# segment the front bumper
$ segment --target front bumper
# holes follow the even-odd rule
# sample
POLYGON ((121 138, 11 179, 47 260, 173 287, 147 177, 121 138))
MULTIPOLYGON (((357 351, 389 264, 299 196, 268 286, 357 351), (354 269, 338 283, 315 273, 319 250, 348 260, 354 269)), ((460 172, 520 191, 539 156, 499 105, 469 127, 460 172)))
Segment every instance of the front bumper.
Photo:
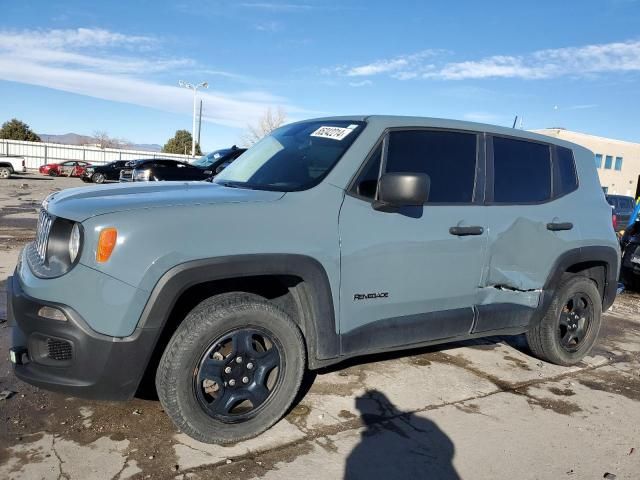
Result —
POLYGON ((139 329, 129 337, 121 338, 100 334, 92 330, 81 316, 71 307, 49 301, 43 301, 26 295, 21 287, 18 277, 14 275, 8 279, 7 301, 8 309, 8 321, 12 331, 12 359, 16 376, 27 383, 46 389, 81 397, 108 400, 123 400, 131 398, 136 392, 146 369, 147 362, 157 337, 156 329, 139 329), (37 312, 45 305, 63 311, 68 320, 64 321, 40 317, 37 312))

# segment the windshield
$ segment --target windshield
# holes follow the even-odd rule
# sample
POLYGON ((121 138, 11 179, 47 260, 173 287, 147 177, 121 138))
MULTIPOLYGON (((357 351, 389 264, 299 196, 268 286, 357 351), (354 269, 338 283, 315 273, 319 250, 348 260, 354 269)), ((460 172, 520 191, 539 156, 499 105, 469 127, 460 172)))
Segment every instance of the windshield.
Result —
POLYGON ((253 146, 215 178, 215 183, 231 186, 280 191, 294 191, 308 189, 320 182, 330 171, 364 128, 364 122, 337 120, 339 121, 308 121, 285 126, 278 129, 253 146))
POLYGON ((194 161, 190 163, 193 165, 199 167, 207 167, 214 163, 217 160, 221 158, 231 152, 231 149, 222 149, 210 153, 201 157, 194 161))

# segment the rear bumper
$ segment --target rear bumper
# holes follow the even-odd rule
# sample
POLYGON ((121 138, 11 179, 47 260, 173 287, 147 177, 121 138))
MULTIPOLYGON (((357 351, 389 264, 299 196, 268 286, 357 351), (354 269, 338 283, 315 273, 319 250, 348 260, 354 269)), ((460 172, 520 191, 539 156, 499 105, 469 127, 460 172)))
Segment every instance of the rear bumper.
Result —
POLYGON ((92 330, 81 316, 69 306, 36 299, 25 294, 16 275, 8 278, 8 319, 12 332, 12 359, 16 376, 22 380, 35 386, 80 397, 109 400, 123 400, 131 398, 135 393, 146 369, 147 361, 155 343, 157 329, 139 329, 132 336, 121 338, 100 334, 92 330), (63 312, 68 320, 64 321, 40 317, 37 312, 44 306, 53 307, 63 312))

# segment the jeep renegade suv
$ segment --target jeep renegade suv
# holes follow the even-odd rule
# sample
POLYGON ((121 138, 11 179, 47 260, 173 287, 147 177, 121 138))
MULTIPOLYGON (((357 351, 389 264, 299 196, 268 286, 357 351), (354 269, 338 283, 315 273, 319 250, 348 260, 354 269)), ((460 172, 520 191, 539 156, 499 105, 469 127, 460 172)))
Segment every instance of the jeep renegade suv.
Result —
POLYGON ((34 385, 75 395, 104 399, 132 398, 144 378, 153 377, 163 408, 182 431, 203 442, 230 443, 257 435, 278 421, 294 400, 306 368, 315 369, 360 355, 485 336, 525 333, 534 356, 563 366, 577 363, 590 351, 599 334, 602 312, 614 302, 619 265, 619 248, 590 151, 564 141, 527 132, 473 123, 423 118, 367 116, 317 119, 284 126, 252 147, 210 183, 170 182, 70 189, 50 195, 42 205, 36 240, 25 248, 9 285, 9 315, 14 333, 11 354, 17 376, 34 385))

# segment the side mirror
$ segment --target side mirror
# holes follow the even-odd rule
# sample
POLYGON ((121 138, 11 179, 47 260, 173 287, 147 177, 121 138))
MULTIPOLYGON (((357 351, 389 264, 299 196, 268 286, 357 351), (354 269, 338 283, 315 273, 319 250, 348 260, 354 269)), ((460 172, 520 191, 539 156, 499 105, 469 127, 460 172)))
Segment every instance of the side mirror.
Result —
POLYGON ((378 197, 373 204, 373 208, 376 210, 389 212, 394 211, 401 207, 414 206, 421 206, 427 201, 430 187, 430 179, 428 175, 417 173, 387 173, 380 178, 378 188, 378 197))

